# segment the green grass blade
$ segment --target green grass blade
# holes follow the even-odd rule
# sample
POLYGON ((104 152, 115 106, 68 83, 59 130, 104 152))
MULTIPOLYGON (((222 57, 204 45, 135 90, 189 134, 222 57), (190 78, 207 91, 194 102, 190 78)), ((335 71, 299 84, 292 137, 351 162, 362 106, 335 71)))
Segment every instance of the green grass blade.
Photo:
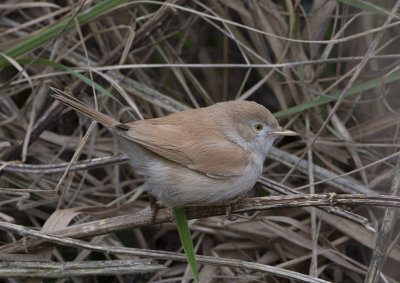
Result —
MULTIPOLYGON (((311 108, 317 106, 325 104, 338 99, 342 93, 342 91, 338 91, 326 97, 323 97, 297 105, 281 111, 274 113, 275 118, 279 118, 297 113, 311 108)), ((349 90, 346 96, 349 96, 365 91, 381 85, 382 84, 382 78, 377 78, 366 82, 356 85, 349 90)), ((385 81, 383 83, 386 84, 396 80, 400 79, 400 71, 398 71, 393 73, 386 77, 385 81)))
MULTIPOLYGON (((40 46, 44 43, 52 39, 62 30, 65 32, 70 30, 74 27, 75 23, 69 19, 65 19, 54 25, 49 27, 27 39, 15 45, 4 51, 5 54, 13 58, 15 58, 26 53, 27 52, 31 51, 40 46)), ((97 17, 107 12, 113 8, 127 1, 128 0, 105 0, 77 14, 77 18, 80 24, 84 24, 97 17)), ((7 65, 7 61, 4 57, 0 57, 0 68, 7 65)))
MULTIPOLYGON (((366 2, 368 1, 352 0, 339 0, 339 2, 358 8, 365 11, 371 12, 385 16, 387 16, 390 14, 390 10, 373 4, 366 2)), ((399 13, 395 13, 394 15, 396 19, 400 19, 400 15, 399 13)))
POLYGON ((199 282, 199 276, 196 262, 195 258, 195 254, 191 237, 191 235, 187 221, 184 209, 182 208, 174 208, 175 219, 177 224, 178 230, 182 245, 195 280, 197 282, 199 282))

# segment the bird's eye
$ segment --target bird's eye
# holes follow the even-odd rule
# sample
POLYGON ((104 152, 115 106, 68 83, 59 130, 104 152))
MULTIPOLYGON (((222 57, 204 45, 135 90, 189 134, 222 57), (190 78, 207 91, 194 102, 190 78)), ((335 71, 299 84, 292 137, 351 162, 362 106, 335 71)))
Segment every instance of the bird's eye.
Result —
POLYGON ((263 129, 263 125, 261 124, 255 124, 254 127, 255 130, 258 131, 262 131, 263 129))

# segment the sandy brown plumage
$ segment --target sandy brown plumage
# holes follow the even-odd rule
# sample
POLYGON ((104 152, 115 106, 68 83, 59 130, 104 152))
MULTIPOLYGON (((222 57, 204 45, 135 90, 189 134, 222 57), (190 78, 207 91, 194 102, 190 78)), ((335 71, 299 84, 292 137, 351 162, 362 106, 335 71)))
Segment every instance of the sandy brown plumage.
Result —
POLYGON ((138 121, 122 124, 113 118, 98 111, 84 103, 59 90, 51 89, 55 92, 53 96, 57 99, 106 126, 112 133, 118 137, 135 170, 144 176, 146 183, 146 189, 164 205, 169 206, 183 206, 191 204, 202 204, 218 202, 229 199, 247 192, 254 184, 261 175, 263 162, 276 137, 275 133, 286 133, 280 130, 278 123, 271 113, 264 107, 254 102, 244 101, 235 101, 218 103, 213 106, 176 113, 164 117, 138 121))

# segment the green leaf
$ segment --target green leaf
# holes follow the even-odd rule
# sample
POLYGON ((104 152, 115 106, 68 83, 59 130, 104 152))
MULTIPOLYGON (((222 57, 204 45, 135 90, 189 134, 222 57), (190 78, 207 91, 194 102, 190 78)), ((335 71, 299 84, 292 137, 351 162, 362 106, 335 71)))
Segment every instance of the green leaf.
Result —
MULTIPOLYGON (((309 109, 313 107, 325 104, 338 99, 342 95, 342 90, 334 93, 330 95, 325 97, 321 97, 314 100, 303 103, 275 113, 274 114, 275 118, 279 118, 293 114, 309 109)), ((373 88, 381 85, 389 83, 396 80, 400 79, 400 71, 398 71, 393 73, 386 77, 383 82, 383 78, 377 78, 354 86, 347 92, 346 96, 350 96, 373 88)))
POLYGON ((177 225, 178 230, 182 245, 192 272, 195 280, 197 282, 199 282, 199 276, 196 262, 195 258, 195 254, 191 237, 191 235, 187 221, 185 213, 185 209, 176 207, 174 209, 175 218, 177 225))
MULTIPOLYGON (((358 8, 365 11, 371 12, 382 15, 387 16, 389 15, 391 11, 390 10, 377 5, 375 5, 366 1, 354 0, 339 0, 339 2, 358 8)), ((400 19, 400 14, 398 13, 394 13, 395 18, 400 19)), ((379 3, 379 0, 378 2, 375 3, 379 3)))
MULTIPOLYGON (((46 42, 51 40, 55 38, 60 32, 65 32, 71 30, 75 25, 74 21, 72 21, 68 18, 67 18, 52 26, 50 26, 41 31, 29 38, 21 42, 14 45, 8 49, 3 53, 13 58, 15 58, 28 52, 33 50, 46 42)), ((113 8, 127 1, 128 0, 105 0, 98 3, 77 14, 77 18, 80 24, 84 24, 105 13, 109 11, 113 8)), ((0 57, 0 68, 5 66, 7 64, 7 60, 3 57, 0 57)))

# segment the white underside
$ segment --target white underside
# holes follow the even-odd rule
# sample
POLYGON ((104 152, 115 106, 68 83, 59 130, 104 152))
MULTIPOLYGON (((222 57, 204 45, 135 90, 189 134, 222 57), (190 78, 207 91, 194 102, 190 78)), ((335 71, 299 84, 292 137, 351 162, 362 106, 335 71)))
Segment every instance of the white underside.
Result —
POLYGON ((152 173, 147 179, 146 190, 158 199, 161 204, 165 206, 175 206, 200 205, 218 203, 235 198, 244 194, 252 188, 260 176, 261 170, 254 171, 249 165, 242 176, 232 177, 228 179, 215 179, 189 169, 180 166, 168 167, 163 163, 155 161, 148 164, 152 173))
POLYGON ((242 175, 224 179, 215 179, 200 173, 166 160, 147 151, 140 146, 122 138, 121 143, 125 150, 136 172, 145 178, 145 189, 160 202, 161 205, 169 207, 181 207, 189 205, 202 205, 222 202, 245 194, 253 187, 261 175, 264 158, 253 154, 252 159, 254 164, 249 164, 244 170, 242 175))

